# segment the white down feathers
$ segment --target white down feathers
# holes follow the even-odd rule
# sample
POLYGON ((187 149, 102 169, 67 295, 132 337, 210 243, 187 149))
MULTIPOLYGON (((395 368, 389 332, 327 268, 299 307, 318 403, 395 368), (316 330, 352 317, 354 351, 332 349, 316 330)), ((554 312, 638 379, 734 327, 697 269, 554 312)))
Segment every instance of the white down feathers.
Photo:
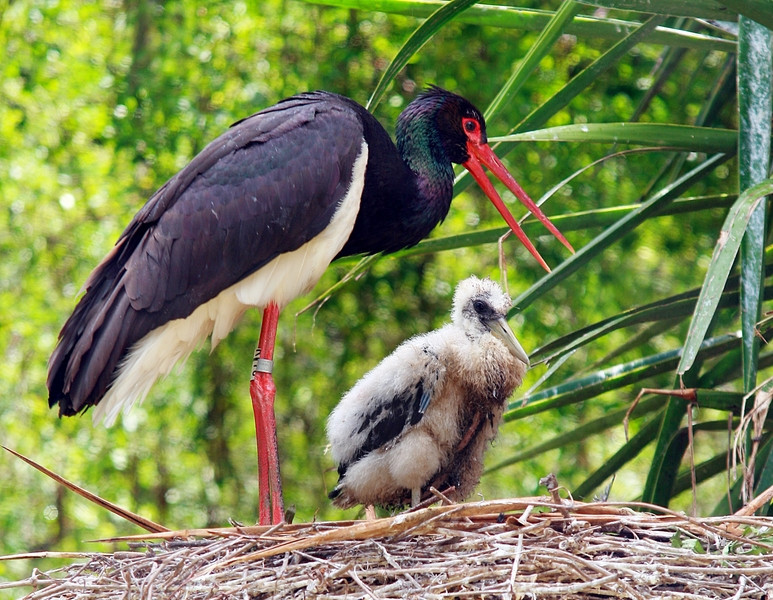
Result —
POLYGON ((357 504, 400 505, 420 497, 422 490, 439 477, 442 482, 449 477, 457 487, 457 496, 470 494, 479 479, 483 451, 496 432, 507 398, 521 381, 528 359, 503 320, 511 301, 494 282, 471 277, 457 285, 452 314, 453 322, 439 329, 407 340, 366 375, 345 395, 329 417, 327 431, 333 459, 339 464, 340 481, 331 496, 339 506, 347 507, 357 504), (491 320, 503 324, 517 346, 515 350, 492 333, 491 320), (457 454, 462 450, 466 453, 460 465, 457 454), (458 447, 467 434, 468 439, 462 448, 458 447), (476 424, 475 413, 483 415, 476 424), (486 314, 478 314, 475 305, 486 314))

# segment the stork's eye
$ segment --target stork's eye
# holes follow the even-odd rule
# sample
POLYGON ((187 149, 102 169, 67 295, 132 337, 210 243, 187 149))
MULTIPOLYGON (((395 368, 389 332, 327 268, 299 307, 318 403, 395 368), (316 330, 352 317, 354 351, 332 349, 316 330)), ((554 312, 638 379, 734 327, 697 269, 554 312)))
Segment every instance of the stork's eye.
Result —
POLYGON ((471 133, 475 133, 479 131, 480 126, 477 120, 472 118, 463 118, 462 120, 463 126, 466 132, 471 133))
POLYGON ((480 315, 487 311, 488 307, 488 305, 484 302, 480 300, 477 300, 473 301, 473 307, 476 312, 480 315))

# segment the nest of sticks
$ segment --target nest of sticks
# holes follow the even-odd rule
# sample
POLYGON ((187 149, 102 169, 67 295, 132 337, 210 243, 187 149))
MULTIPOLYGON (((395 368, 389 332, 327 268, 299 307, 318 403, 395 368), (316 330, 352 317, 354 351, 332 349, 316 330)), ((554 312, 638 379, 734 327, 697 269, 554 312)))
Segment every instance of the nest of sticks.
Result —
MULTIPOLYGON (((540 497, 434 506, 374 520, 178 531, 112 539, 127 545, 125 552, 69 554, 79 561, 46 573, 35 571, 30 578, 12 585, 33 587, 28 600, 148 598, 158 599, 347 598, 521 598, 547 599, 612 598, 651 599, 773 598, 773 518, 735 515, 715 518, 695 518, 656 507, 624 503, 557 503, 540 497)), ((4 558, 32 558, 39 555, 18 555, 4 558)))

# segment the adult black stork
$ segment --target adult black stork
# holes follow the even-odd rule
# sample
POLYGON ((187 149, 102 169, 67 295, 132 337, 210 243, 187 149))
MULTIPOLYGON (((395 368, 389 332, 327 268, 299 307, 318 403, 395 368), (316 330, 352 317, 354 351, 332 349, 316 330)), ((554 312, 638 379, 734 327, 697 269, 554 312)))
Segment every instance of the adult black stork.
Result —
POLYGON ((520 383, 529 363, 528 356, 507 324, 506 317, 511 301, 494 281, 472 276, 458 283, 454 296, 451 322, 440 329, 406 340, 354 385, 328 417, 327 430, 332 456, 338 465, 339 482, 330 495, 336 505, 347 508, 357 504, 386 506, 415 505, 430 494, 430 485, 440 489, 452 488, 451 499, 463 501, 473 490, 482 475, 484 452, 496 435, 509 396, 520 383))
POLYGON ((283 515, 273 404, 276 391, 271 373, 278 312, 293 299, 311 289, 334 258, 359 253, 392 252, 418 243, 446 216, 452 199, 453 162, 465 165, 518 236, 543 266, 547 267, 506 208, 482 170, 484 164, 571 250, 567 241, 513 179, 488 146, 483 116, 472 104, 459 96, 434 86, 414 99, 398 118, 396 147, 385 130, 367 110, 348 98, 323 91, 296 95, 242 120, 212 142, 155 193, 124 230, 116 244, 88 278, 85 293, 64 326, 50 361, 47 381, 50 405, 59 404, 60 415, 74 415, 95 404, 94 419, 112 424, 120 411, 145 397, 158 377, 166 374, 211 334, 213 347, 224 338, 249 306, 265 309, 251 386, 258 449, 260 523, 281 522, 283 515))

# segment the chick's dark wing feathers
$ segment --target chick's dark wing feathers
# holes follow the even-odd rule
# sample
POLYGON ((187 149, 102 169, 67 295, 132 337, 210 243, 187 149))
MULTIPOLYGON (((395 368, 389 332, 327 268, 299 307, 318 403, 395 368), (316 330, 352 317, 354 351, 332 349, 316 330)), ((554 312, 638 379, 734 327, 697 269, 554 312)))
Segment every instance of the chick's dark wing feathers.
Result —
POLYGON ((355 434, 367 433, 366 441, 349 460, 340 464, 338 470, 342 477, 349 465, 356 462, 369 453, 388 444, 419 423, 425 414, 437 389, 443 370, 437 356, 426 344, 421 350, 423 366, 415 372, 416 377, 398 393, 376 399, 371 403, 372 409, 365 413, 360 420, 360 425, 355 434))

